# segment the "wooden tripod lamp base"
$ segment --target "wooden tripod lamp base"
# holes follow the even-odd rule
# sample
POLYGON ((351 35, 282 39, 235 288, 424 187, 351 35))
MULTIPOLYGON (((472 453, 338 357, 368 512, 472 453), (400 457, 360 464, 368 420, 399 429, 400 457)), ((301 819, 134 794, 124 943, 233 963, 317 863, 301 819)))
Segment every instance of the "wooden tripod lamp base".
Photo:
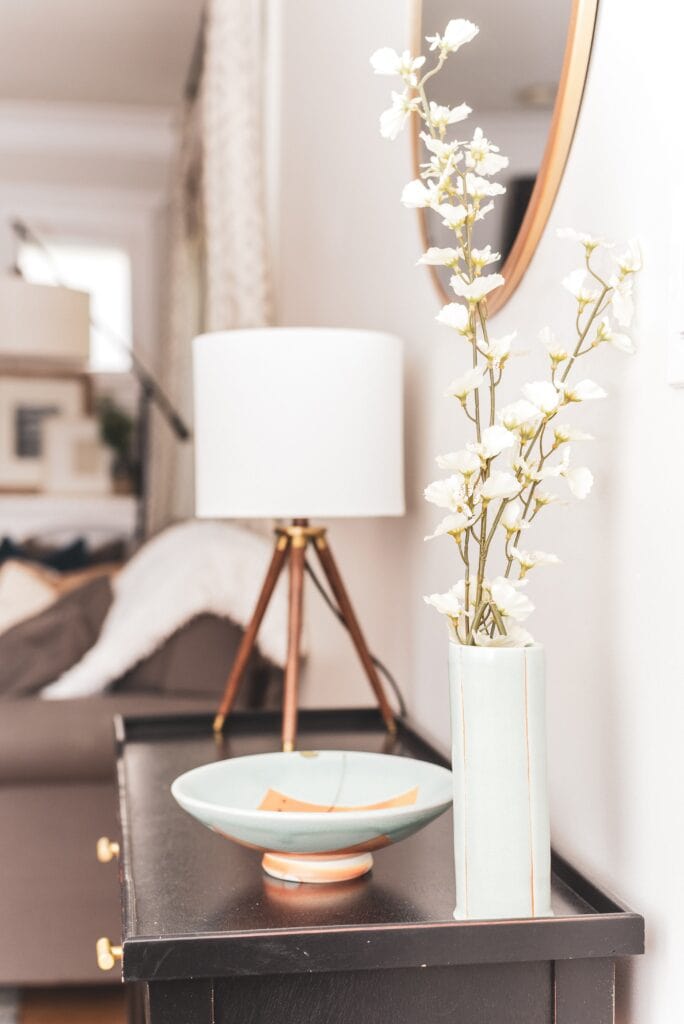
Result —
POLYGON ((251 620, 246 630, 227 681, 225 691, 213 724, 214 733, 220 734, 234 704, 244 672, 254 647, 259 628, 285 563, 289 560, 289 603, 288 648, 284 686, 282 733, 282 747, 284 751, 293 751, 296 742, 304 577, 307 548, 312 543, 376 698, 384 721, 390 734, 397 732, 394 716, 329 546, 325 528, 309 526, 308 520, 296 519, 290 527, 277 527, 275 550, 251 620))

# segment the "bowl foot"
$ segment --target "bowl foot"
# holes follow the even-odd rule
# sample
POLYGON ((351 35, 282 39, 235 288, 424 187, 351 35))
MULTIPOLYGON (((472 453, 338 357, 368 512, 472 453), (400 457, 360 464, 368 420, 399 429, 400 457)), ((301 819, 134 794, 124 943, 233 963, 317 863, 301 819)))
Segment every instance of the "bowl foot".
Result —
POLYGON ((373 858, 370 853, 347 855, 301 855, 266 852, 262 860, 262 867, 265 872, 273 877, 287 881, 311 883, 326 883, 350 880, 360 877, 372 869, 373 858))

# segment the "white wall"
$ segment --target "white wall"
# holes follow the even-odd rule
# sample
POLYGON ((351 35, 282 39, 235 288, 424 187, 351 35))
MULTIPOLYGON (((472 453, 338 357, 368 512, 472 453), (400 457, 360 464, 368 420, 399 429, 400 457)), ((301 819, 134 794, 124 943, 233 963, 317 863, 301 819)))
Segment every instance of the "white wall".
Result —
MULTIPOLYGON (((597 487, 588 503, 561 511, 534 539, 558 552, 565 564, 534 582, 534 633, 548 648, 552 812, 556 847, 647 915, 648 953, 620 982, 622 1024, 675 1024, 679 1019, 679 964, 684 948, 681 866, 684 856, 680 785, 684 772, 682 661, 677 642, 684 612, 682 532, 684 393, 665 386, 667 247, 681 162, 673 147, 681 120, 677 90, 669 78, 683 17, 668 0, 654 0, 647 13, 637 0, 602 0, 592 67, 576 140, 551 223, 520 290, 500 316, 500 330, 514 325, 531 345, 541 324, 569 325, 570 307, 557 283, 574 262, 572 247, 555 239, 552 228, 567 224, 616 237, 639 235, 647 264, 639 283, 638 355, 630 361, 610 352, 597 361, 593 372, 612 396, 584 419, 600 439, 586 454, 597 475, 597 487)), ((438 304, 426 274, 413 266, 420 250, 416 218, 397 204, 402 184, 412 176, 407 138, 388 144, 377 136, 377 116, 385 103, 388 81, 371 75, 367 55, 379 45, 403 46, 407 37, 408 0, 301 0, 282 5, 283 52, 280 241, 278 291, 280 323, 359 325, 396 331, 407 340, 408 517, 401 522, 335 524, 337 550, 373 646, 395 669, 421 722, 444 740, 448 739, 444 626, 421 602, 421 594, 446 586, 458 569, 446 546, 421 544, 433 517, 419 496, 433 472, 433 454, 461 441, 461 426, 440 394, 462 360, 450 337, 432 322, 438 304)), ((344 642, 311 600, 312 652, 307 698, 312 703, 362 699, 366 691, 344 642)))

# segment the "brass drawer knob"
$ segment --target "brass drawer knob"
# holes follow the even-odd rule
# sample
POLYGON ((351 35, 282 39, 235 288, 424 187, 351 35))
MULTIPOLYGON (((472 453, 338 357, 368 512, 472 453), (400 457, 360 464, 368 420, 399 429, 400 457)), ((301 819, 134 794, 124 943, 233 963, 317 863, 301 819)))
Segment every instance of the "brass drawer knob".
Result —
POLYGON ((96 852, 97 858, 100 863, 108 863, 119 856, 120 848, 120 844, 107 838, 109 837, 104 836, 98 839, 96 846, 96 852))
POLYGON ((100 937, 96 943, 96 950, 97 964, 100 970, 105 971, 109 971, 113 969, 117 961, 121 961, 123 954, 122 946, 113 946, 108 937, 100 937))

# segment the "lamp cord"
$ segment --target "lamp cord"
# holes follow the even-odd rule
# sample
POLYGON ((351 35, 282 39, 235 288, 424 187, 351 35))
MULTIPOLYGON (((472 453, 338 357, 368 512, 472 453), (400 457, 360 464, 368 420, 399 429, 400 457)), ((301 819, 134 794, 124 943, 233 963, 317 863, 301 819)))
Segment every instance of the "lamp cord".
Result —
MULTIPOLYGON (((305 559, 305 569, 325 603, 345 629, 349 632, 349 627, 344 616, 329 594, 309 561, 305 559)), ((406 701, 396 680, 388 669, 373 653, 369 652, 373 665, 384 677, 392 690, 398 704, 400 715, 405 718, 407 714, 406 701)))

